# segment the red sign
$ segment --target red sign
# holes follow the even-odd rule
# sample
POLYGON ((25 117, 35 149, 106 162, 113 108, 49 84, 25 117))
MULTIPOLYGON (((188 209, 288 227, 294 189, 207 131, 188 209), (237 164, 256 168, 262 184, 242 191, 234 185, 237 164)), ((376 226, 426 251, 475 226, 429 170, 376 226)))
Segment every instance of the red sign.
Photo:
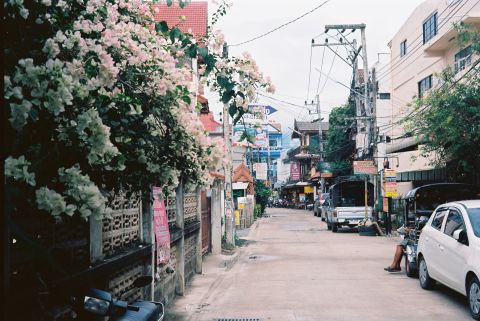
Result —
POLYGON ((300 164, 297 162, 291 162, 290 165, 290 176, 291 180, 295 181, 300 180, 301 172, 300 168, 300 164))
POLYGON ((170 237, 169 230, 167 213, 165 205, 163 198, 161 198, 162 190, 160 187, 152 187, 153 196, 154 200, 153 203, 154 225, 154 229, 156 244, 156 253, 157 251, 156 261, 157 265, 161 264, 165 264, 169 262, 170 258, 170 237))

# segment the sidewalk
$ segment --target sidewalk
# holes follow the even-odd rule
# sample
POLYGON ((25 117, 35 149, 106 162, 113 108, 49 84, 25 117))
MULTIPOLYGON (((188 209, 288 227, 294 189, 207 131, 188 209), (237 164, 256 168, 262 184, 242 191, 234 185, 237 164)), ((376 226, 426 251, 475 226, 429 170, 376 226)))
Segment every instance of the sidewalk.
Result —
POLYGON ((166 321, 178 321, 195 320, 197 314, 203 310, 208 308, 208 300, 209 296, 221 283, 230 270, 242 255, 248 243, 250 233, 258 227, 258 219, 250 228, 237 231, 237 237, 241 239, 241 245, 236 247, 235 252, 231 255, 225 254, 215 255, 209 254, 203 257, 202 274, 196 274, 188 285, 184 296, 177 296, 170 306, 166 306, 166 321))

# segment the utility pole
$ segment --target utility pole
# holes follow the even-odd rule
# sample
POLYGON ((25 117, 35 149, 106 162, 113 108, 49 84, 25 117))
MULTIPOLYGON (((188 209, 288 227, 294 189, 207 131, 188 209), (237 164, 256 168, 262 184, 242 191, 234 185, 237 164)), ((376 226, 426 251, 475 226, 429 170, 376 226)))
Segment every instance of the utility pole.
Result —
MULTIPOLYGON (((229 121, 228 104, 224 103, 223 108, 223 132, 224 140, 226 145, 227 153, 227 161, 229 157, 230 159, 224 167, 225 171, 225 223, 226 239, 228 244, 235 245, 235 241, 234 237, 235 233, 234 214, 234 209, 232 195, 232 142, 231 131, 229 121)), ((227 43, 224 43, 223 50, 223 57, 226 58, 228 57, 228 48, 227 43)))
MULTIPOLYGON (((319 94, 316 95, 317 104, 317 108, 319 127, 319 134, 318 132, 319 137, 320 161, 322 164, 324 161, 323 152, 324 154, 323 141, 322 123, 321 110, 321 106, 320 101, 319 94)), ((325 191, 325 179, 322 177, 320 177, 321 186, 320 184, 321 191, 319 192, 324 193, 325 191)), ((320 174, 321 176, 321 171, 320 174)))
MULTIPOLYGON (((325 32, 328 32, 330 30, 341 30, 341 32, 346 30, 350 30, 354 31, 358 29, 361 31, 361 35, 362 47, 361 45, 364 74, 364 91, 363 96, 364 100, 365 120, 366 120, 365 125, 365 132, 366 138, 362 148, 367 151, 371 143, 375 143, 371 140, 372 120, 372 114, 371 107, 369 101, 369 92, 368 90, 369 78, 367 54, 366 45, 366 26, 363 22, 362 24, 354 24, 332 25, 325 25, 325 32)), ((354 75, 356 79, 355 84, 359 86, 359 76, 357 72, 358 68, 355 60, 354 63, 354 75)), ((359 112, 360 104, 360 100, 357 94, 355 101, 357 106, 357 117, 363 116, 359 112)), ((357 125, 357 136, 360 128, 357 125)), ((358 55, 358 51, 355 54, 355 59, 358 55)), ((354 42, 354 49, 356 48, 355 41, 354 42)))

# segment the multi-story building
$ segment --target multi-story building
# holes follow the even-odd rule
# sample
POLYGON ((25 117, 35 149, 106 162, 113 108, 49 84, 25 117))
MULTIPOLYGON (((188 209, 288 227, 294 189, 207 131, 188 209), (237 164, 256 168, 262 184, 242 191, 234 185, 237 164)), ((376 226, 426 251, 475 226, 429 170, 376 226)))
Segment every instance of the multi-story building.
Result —
MULTIPOLYGON (((480 3, 476 0, 428 0, 419 5, 405 22, 389 43, 390 51, 390 62, 376 69, 376 74, 379 84, 380 94, 390 102, 377 109, 377 117, 382 119, 382 123, 379 127, 379 135, 387 138, 387 143, 383 148, 386 156, 391 157, 389 162, 397 167, 397 177, 400 195, 411 188, 430 182, 443 181, 447 178, 445 169, 434 167, 432 163, 434 155, 429 158, 421 156, 421 149, 426 137, 419 137, 410 132, 408 128, 402 120, 411 116, 414 112, 412 101, 416 97, 428 94, 430 89, 442 86, 442 81, 438 75, 445 69, 449 67, 456 73, 456 77, 461 78, 472 63, 471 50, 469 46, 460 48, 456 40, 457 32, 455 23, 464 22, 480 29, 480 3), (390 114, 386 111, 385 108, 390 108, 390 114)), ((379 156, 382 151, 380 146, 379 156)))
POLYGON ((317 164, 320 158, 319 130, 322 129, 322 137, 324 141, 327 136, 329 123, 316 121, 312 122, 302 121, 295 120, 292 135, 292 139, 300 139, 300 146, 288 151, 287 156, 284 162, 290 164, 290 177, 283 189, 283 193, 286 198, 297 206, 302 206, 314 201, 314 196, 317 186, 316 182, 312 182, 312 176, 315 176, 317 164))

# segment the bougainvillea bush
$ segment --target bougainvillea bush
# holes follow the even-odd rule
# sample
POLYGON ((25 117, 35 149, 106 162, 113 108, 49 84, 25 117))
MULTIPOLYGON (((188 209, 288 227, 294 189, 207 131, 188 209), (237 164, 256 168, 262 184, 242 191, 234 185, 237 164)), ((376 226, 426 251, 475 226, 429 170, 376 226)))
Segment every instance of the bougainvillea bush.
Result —
POLYGON ((224 62, 215 47, 222 46, 221 34, 213 31, 205 41, 207 48, 198 46, 193 37, 163 23, 154 23, 154 7, 151 2, 116 0, 45 0, 35 1, 9 0, 4 3, 6 36, 4 90, 5 104, 8 109, 8 156, 5 162, 5 173, 7 177, 7 201, 13 210, 19 205, 46 211, 58 218, 63 214, 99 218, 108 217, 106 192, 121 187, 148 192, 150 185, 175 187, 181 179, 189 186, 208 184, 211 178, 209 172, 218 166, 224 152, 222 140, 213 141, 205 132, 196 111, 191 59, 202 56, 201 76, 222 95, 222 102, 230 104, 232 118, 242 113, 247 100, 253 98, 252 88, 260 86, 273 88, 258 72, 253 60, 246 56, 235 62, 224 62))

